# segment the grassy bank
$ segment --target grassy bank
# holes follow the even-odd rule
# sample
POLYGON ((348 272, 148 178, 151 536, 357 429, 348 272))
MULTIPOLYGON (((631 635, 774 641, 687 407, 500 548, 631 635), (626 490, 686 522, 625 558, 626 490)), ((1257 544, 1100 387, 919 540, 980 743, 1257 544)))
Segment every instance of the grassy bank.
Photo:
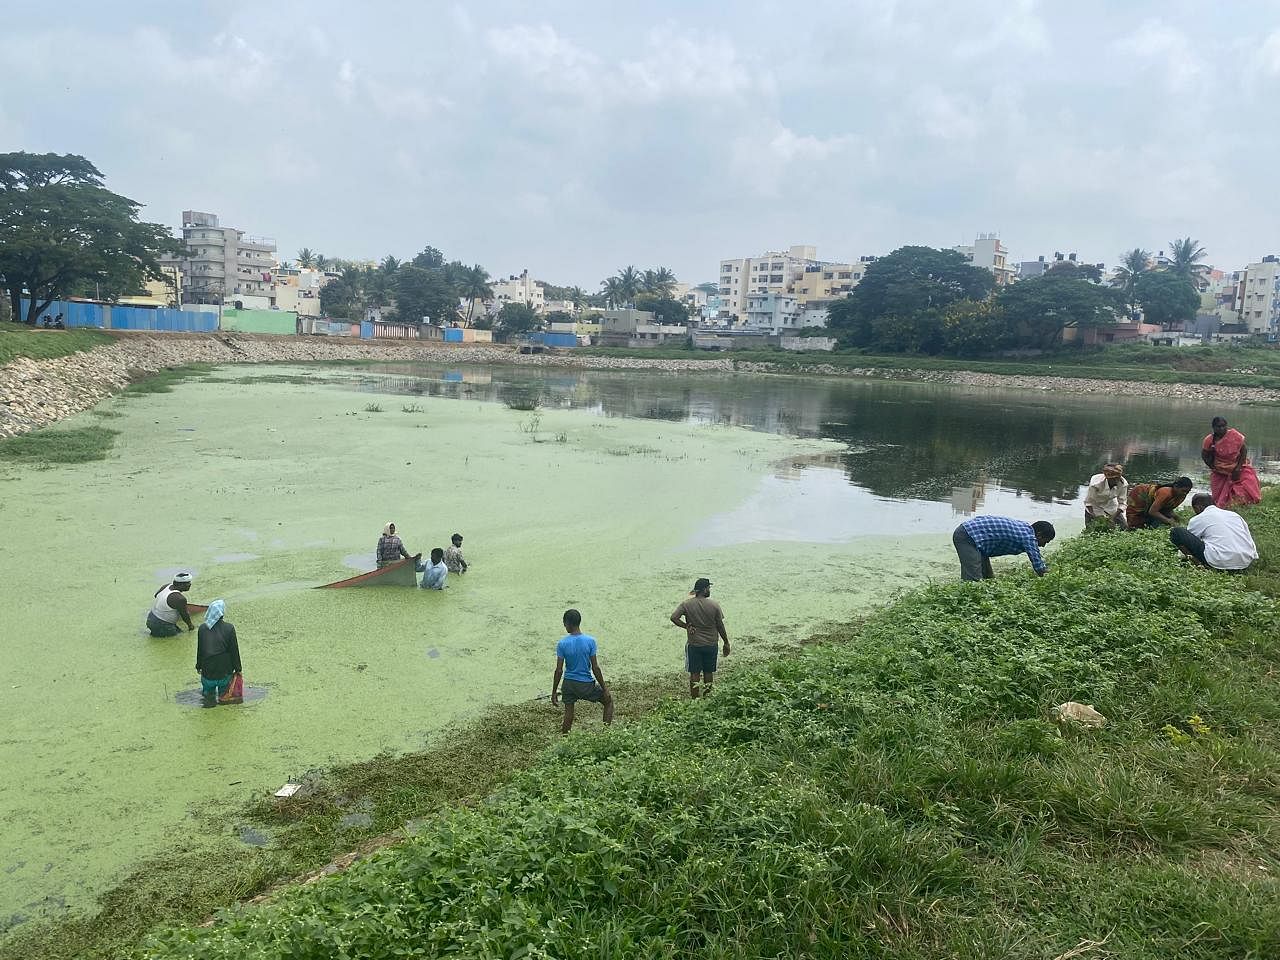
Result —
POLYGON ((113 342, 111 337, 97 330, 82 328, 60 330, 47 330, 9 323, 0 323, 0 366, 20 357, 43 359, 60 357, 113 342))
MULTIPOLYGON (((1020 572, 983 585, 946 583, 908 595, 877 616, 795 656, 747 671, 704 702, 672 704, 610 732, 575 734, 480 804, 423 820, 412 838, 329 880, 282 893, 271 906, 230 913, 215 928, 170 930, 152 942, 147 957, 520 956, 575 957, 991 957, 1262 958, 1280 954, 1280 860, 1280 693, 1276 606, 1280 567, 1266 560, 1247 578, 1191 570, 1175 560, 1163 536, 1155 532, 1082 538, 1063 546, 1044 580, 1020 572), (1091 703, 1110 720, 1100 731, 1057 726, 1049 708, 1068 699, 1091 703)), ((1248 512, 1265 558, 1280 550, 1280 495, 1248 512)), ((462 752, 457 761, 482 770, 491 758, 462 752)))
POLYGON ((799 354, 780 350, 744 350, 725 353, 683 349, 644 349, 592 348, 581 351, 586 355, 666 359, 706 359, 726 357, 738 362, 773 363, 782 371, 822 364, 845 369, 921 370, 947 372, 973 372, 1010 375, 1051 376, 1150 382, 1266 387, 1280 390, 1280 349, 1222 347, 1173 348, 1144 345, 1122 345, 1082 350, 1065 350, 1038 357, 1007 359, 950 359, 918 355, 872 355, 849 351, 799 354))

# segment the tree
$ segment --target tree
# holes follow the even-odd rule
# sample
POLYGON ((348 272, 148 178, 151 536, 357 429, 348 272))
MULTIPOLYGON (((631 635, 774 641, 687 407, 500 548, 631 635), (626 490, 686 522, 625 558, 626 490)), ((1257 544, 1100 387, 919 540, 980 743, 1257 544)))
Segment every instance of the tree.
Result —
POLYGON ((601 295, 604 301, 604 305, 610 308, 620 306, 626 300, 619 278, 615 276, 608 278, 601 283, 601 295))
POLYGON ((1121 292, 1082 277, 1080 269, 1050 269, 1043 276, 1003 287, 995 298, 1009 330, 1004 341, 1007 345, 1048 349, 1059 344, 1066 328, 1088 329, 1115 325, 1124 309, 1124 299, 1121 292))
POLYGON ((378 269, 383 273, 388 275, 393 274, 403 264, 397 258, 391 255, 387 255, 381 261, 378 269))
POLYGON ((318 252, 314 257, 314 261, 315 269, 322 272, 326 272, 331 268, 331 263, 328 257, 318 252))
POLYGON ((668 268, 663 267, 643 271, 640 281, 640 292, 662 299, 671 297, 676 284, 675 274, 668 268))
POLYGON ((357 321, 363 319, 363 305, 360 292, 349 280, 341 276, 324 284, 320 290, 320 303, 323 314, 328 317, 357 321))
POLYGON ((426 269, 435 268, 439 268, 444 266, 444 257, 441 251, 431 246, 427 246, 421 253, 414 257, 411 263, 415 267, 426 269))
POLYGON ((628 305, 632 304, 635 298, 641 289, 642 276, 634 266, 627 266, 622 269, 617 276, 618 286, 618 291, 624 303, 628 305))
POLYGON ((495 326, 504 338, 520 335, 539 329, 541 325, 541 320, 531 306, 521 303, 505 303, 498 313, 495 326))
POLYGON ((315 255, 308 246, 299 250, 297 254, 297 261, 299 266, 303 268, 312 268, 315 263, 315 255))
POLYGON ((635 304, 636 309, 652 312, 659 323, 680 324, 687 323, 689 315, 687 305, 670 297, 663 297, 647 294, 642 294, 636 297, 635 304))
POLYGON ((1137 317, 1136 284, 1138 277, 1150 269, 1150 253, 1142 248, 1135 248, 1122 254, 1121 263, 1116 269, 1111 279, 1111 284, 1122 290, 1126 302, 1129 306, 1129 314, 1132 319, 1137 317))
POLYGON ((562 310, 549 311, 545 318, 546 324, 559 323, 573 323, 573 315, 566 311, 562 310))
POLYGON ((396 302, 397 317, 407 322, 429 322, 440 325, 456 322, 459 318, 459 298, 457 288, 451 285, 442 267, 433 269, 416 265, 417 257, 414 264, 401 267, 394 276, 392 286, 396 302))
POLYGON ((573 305, 575 311, 579 311, 586 305, 588 298, 587 294, 580 286, 574 286, 569 289, 568 296, 564 298, 570 301, 573 305))
POLYGON ((851 346, 901 351, 939 352, 944 345, 942 316, 947 307, 960 299, 984 299, 995 286, 992 272, 972 266, 959 252, 919 246, 905 246, 870 264, 863 277, 847 298, 834 302, 829 309, 830 327, 843 342, 851 346))
POLYGON ((112 300, 142 288, 148 280, 164 280, 160 259, 165 254, 178 255, 184 249, 164 225, 138 221, 139 203, 105 189, 101 172, 81 155, 0 153, 0 282, 7 291, 13 319, 33 324, 52 302, 77 288, 96 287, 103 297, 112 300), (25 290, 30 299, 26 316, 22 317, 20 303, 25 290))
POLYGON ((493 298, 493 292, 488 273, 480 264, 476 264, 466 270, 462 278, 461 287, 461 295, 469 301, 466 323, 467 327, 471 325, 477 300, 488 300, 493 298))
POLYGON ((947 307, 942 316, 947 355, 970 357, 985 355, 1014 345, 1010 328, 1002 308, 994 297, 983 300, 959 300, 947 307))
POLYGON ((1170 253, 1172 261, 1170 268, 1173 272, 1194 282, 1198 289, 1210 267, 1200 262, 1208 255, 1206 249, 1189 236, 1171 241, 1170 246, 1170 253))
POLYGON ((1138 276, 1135 287, 1135 297, 1142 310, 1146 322, 1158 324, 1166 330, 1180 327, 1185 323, 1194 321, 1200 304, 1200 298, 1193 280, 1173 269, 1156 271, 1149 271, 1138 276))

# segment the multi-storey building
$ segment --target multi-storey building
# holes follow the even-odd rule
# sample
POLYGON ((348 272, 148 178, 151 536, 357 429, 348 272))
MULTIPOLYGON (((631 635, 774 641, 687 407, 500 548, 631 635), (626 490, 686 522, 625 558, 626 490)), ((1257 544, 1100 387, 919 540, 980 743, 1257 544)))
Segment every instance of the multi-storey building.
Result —
POLYGON ((1263 257, 1261 261, 1248 265, 1240 275, 1240 279, 1235 291, 1235 300, 1238 322, 1246 325, 1250 334, 1263 335, 1272 340, 1280 339, 1280 258, 1272 255, 1263 257))
POLYGON ((809 245, 794 245, 785 252, 769 252, 756 257, 722 260, 720 264, 719 285, 719 317, 735 323, 745 322, 748 310, 748 297, 762 295, 793 296, 803 308, 825 307, 830 301, 846 295, 861 278, 866 266, 873 258, 864 258, 858 264, 821 261, 817 259, 816 247, 809 245))
POLYGON ((973 245, 958 245, 952 249, 960 253, 974 266, 990 270, 994 274, 996 283, 999 287, 1013 281, 1014 271, 1009 267, 1007 257, 1008 252, 995 233, 978 234, 973 245))
POLYGON ((183 303, 227 304, 253 308, 269 308, 275 305, 275 241, 269 238, 250 236, 235 228, 220 226, 217 215, 196 211, 183 211, 182 234, 187 247, 187 255, 175 261, 183 276, 183 303))
POLYGON ((543 286, 532 279, 526 269, 519 275, 511 275, 507 279, 491 282, 494 297, 492 302, 495 310, 507 303, 527 304, 540 314, 546 311, 545 292, 543 286))

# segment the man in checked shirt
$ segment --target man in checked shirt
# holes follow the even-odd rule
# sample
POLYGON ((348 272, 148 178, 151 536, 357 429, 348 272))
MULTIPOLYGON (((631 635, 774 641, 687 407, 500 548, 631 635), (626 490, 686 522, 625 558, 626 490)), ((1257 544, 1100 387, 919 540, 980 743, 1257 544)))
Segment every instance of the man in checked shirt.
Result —
POLYGON ((962 580, 994 579, 990 557, 1026 553, 1037 575, 1042 576, 1047 572, 1047 566, 1039 549, 1051 542, 1056 534, 1054 527, 1047 520, 1030 523, 1001 516, 977 515, 961 523, 953 532, 953 543, 960 559, 962 580))

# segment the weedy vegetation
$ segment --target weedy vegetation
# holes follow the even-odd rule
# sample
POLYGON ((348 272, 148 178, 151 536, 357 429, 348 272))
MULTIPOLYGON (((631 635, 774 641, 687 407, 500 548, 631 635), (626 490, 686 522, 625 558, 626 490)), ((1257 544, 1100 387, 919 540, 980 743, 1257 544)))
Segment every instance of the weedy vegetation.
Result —
POLYGON ((83 328, 60 330, 45 330, 14 323, 0 323, 0 366, 17 358, 48 359, 90 350, 113 342, 113 338, 95 329, 83 328))
MULTIPOLYGON (((669 704, 642 721, 566 739, 476 807, 443 812, 422 822, 413 836, 330 879, 282 893, 267 907, 227 912, 214 927, 160 932, 140 955, 154 958, 480 956, 605 957, 1056 957, 1100 950, 1108 957, 1261 958, 1279 955, 1280 695, 1276 604, 1254 587, 1280 579, 1268 562, 1247 578, 1216 574, 1180 564, 1161 531, 1076 539, 1057 551, 1043 580, 1022 570, 982 584, 944 583, 905 596, 858 627, 837 631, 798 655, 744 670, 702 702, 669 704), (1099 731, 1058 725, 1049 708, 1068 699, 1093 704, 1110 721, 1099 731)), ((1271 556, 1280 496, 1247 513, 1271 556)))
POLYGON ((363 408, 365 413, 379 413, 384 412, 383 407, 377 403, 369 403, 363 408))
POLYGON ((105 459, 112 447, 119 431, 95 425, 71 429, 45 428, 14 437, 0 439, 0 460, 4 460, 46 466, 81 463, 105 459))

